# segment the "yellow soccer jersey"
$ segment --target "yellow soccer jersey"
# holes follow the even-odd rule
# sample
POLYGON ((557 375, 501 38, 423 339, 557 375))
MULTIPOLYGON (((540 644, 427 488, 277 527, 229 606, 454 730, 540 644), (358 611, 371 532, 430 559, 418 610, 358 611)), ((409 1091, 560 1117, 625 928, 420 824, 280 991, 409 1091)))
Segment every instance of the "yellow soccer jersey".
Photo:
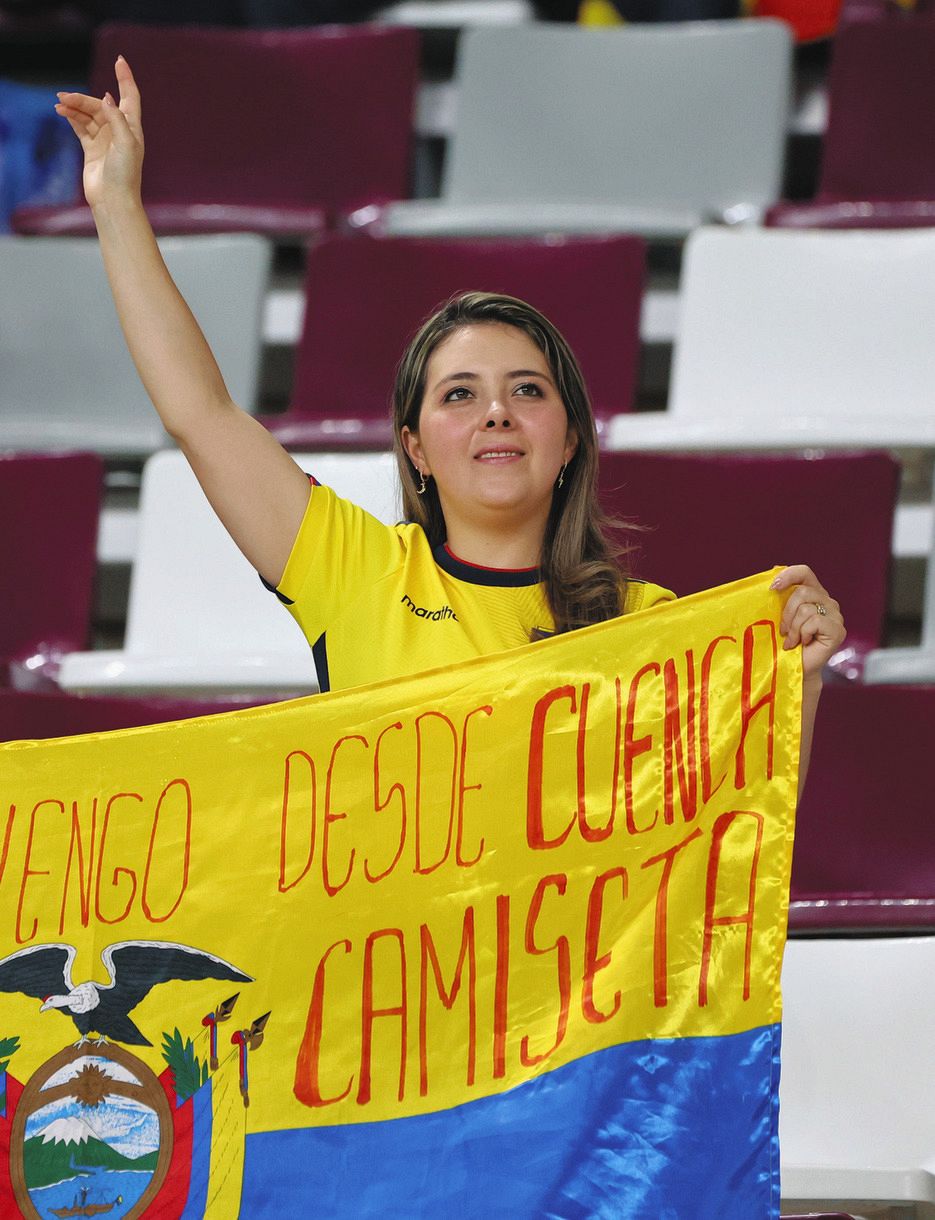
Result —
MULTIPOLYGON (((324 486, 315 485, 277 593, 293 615, 312 647, 322 690, 349 688, 527 644, 534 629, 553 631, 554 625, 537 569, 506 570, 478 567, 456 558, 444 545, 433 552, 421 527, 409 523, 389 527, 324 486)), ((673 594, 655 585, 630 580, 627 595, 628 613, 673 598, 673 594)))

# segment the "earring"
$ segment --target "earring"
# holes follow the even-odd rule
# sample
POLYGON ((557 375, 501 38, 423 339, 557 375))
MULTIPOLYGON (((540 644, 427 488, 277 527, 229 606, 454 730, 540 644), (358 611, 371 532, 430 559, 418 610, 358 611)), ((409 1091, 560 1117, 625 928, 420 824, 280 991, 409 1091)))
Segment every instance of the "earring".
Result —
POLYGON ((419 468, 419 472, 421 483, 420 487, 416 489, 419 496, 424 495, 427 488, 425 473, 419 468))
POLYGON ((567 462, 562 465, 557 482, 558 489, 563 486, 564 478, 564 474, 567 468, 567 462))

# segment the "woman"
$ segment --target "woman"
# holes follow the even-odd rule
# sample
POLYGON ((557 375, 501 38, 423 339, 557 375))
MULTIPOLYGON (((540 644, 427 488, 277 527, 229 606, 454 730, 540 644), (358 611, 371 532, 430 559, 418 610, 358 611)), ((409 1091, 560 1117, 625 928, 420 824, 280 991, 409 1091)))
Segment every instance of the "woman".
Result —
MULTIPOLYGON (((348 686, 484 654, 666 600, 673 596, 655 586, 622 581, 604 537, 595 498, 596 440, 591 412, 574 358, 554 328, 532 308, 510 298, 468 293, 430 319, 411 343, 400 367, 394 398, 396 443, 408 525, 387 529, 325 488, 310 488, 309 480, 266 429, 232 402, 204 338, 164 266, 139 198, 143 144, 139 91, 122 56, 115 65, 121 102, 62 92, 57 111, 68 120, 85 150, 84 191, 94 216, 119 316, 136 366, 167 430, 184 451, 212 506, 246 557, 289 605, 313 647, 325 685, 348 686), (373 606, 379 606, 379 632, 370 627, 373 606)), ((823 666, 846 636, 838 605, 804 564, 785 569, 771 587, 792 589, 780 621, 786 649, 801 646, 804 672, 801 776, 805 774, 823 666)))

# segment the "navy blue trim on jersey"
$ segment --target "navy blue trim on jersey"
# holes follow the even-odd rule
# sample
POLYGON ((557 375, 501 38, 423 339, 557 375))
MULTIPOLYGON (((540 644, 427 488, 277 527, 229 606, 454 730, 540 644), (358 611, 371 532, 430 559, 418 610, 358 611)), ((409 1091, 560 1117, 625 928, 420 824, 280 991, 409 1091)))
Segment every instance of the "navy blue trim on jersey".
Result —
POLYGON ((274 593, 282 604, 287 605, 293 605, 294 601, 283 594, 272 584, 265 579, 262 575, 258 573, 259 578, 264 587, 270 592, 274 593))
POLYGON ((526 587, 539 584, 541 580, 539 568, 511 569, 502 569, 485 567, 469 563, 458 558, 448 549, 447 544, 442 544, 433 550, 433 557, 437 565, 449 574, 464 582, 484 586, 509 587, 526 587))
POLYGON ((319 690, 323 693, 330 690, 330 681, 326 645, 326 633, 322 633, 312 646, 313 659, 317 670, 319 690))

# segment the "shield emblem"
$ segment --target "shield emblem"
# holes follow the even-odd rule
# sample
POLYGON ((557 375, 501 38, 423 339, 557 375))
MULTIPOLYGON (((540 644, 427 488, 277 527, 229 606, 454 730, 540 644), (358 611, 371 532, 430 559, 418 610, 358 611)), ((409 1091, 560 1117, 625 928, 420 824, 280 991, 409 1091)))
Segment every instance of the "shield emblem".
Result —
POLYGON ((16 1201, 25 1218, 106 1216, 114 1220, 130 1220, 143 1214, 158 1192, 168 1172, 173 1146, 173 1122, 169 1101, 156 1076, 144 1062, 115 1044, 85 1044, 65 1049, 42 1065, 27 1082, 15 1112, 11 1135, 11 1178, 16 1201))

